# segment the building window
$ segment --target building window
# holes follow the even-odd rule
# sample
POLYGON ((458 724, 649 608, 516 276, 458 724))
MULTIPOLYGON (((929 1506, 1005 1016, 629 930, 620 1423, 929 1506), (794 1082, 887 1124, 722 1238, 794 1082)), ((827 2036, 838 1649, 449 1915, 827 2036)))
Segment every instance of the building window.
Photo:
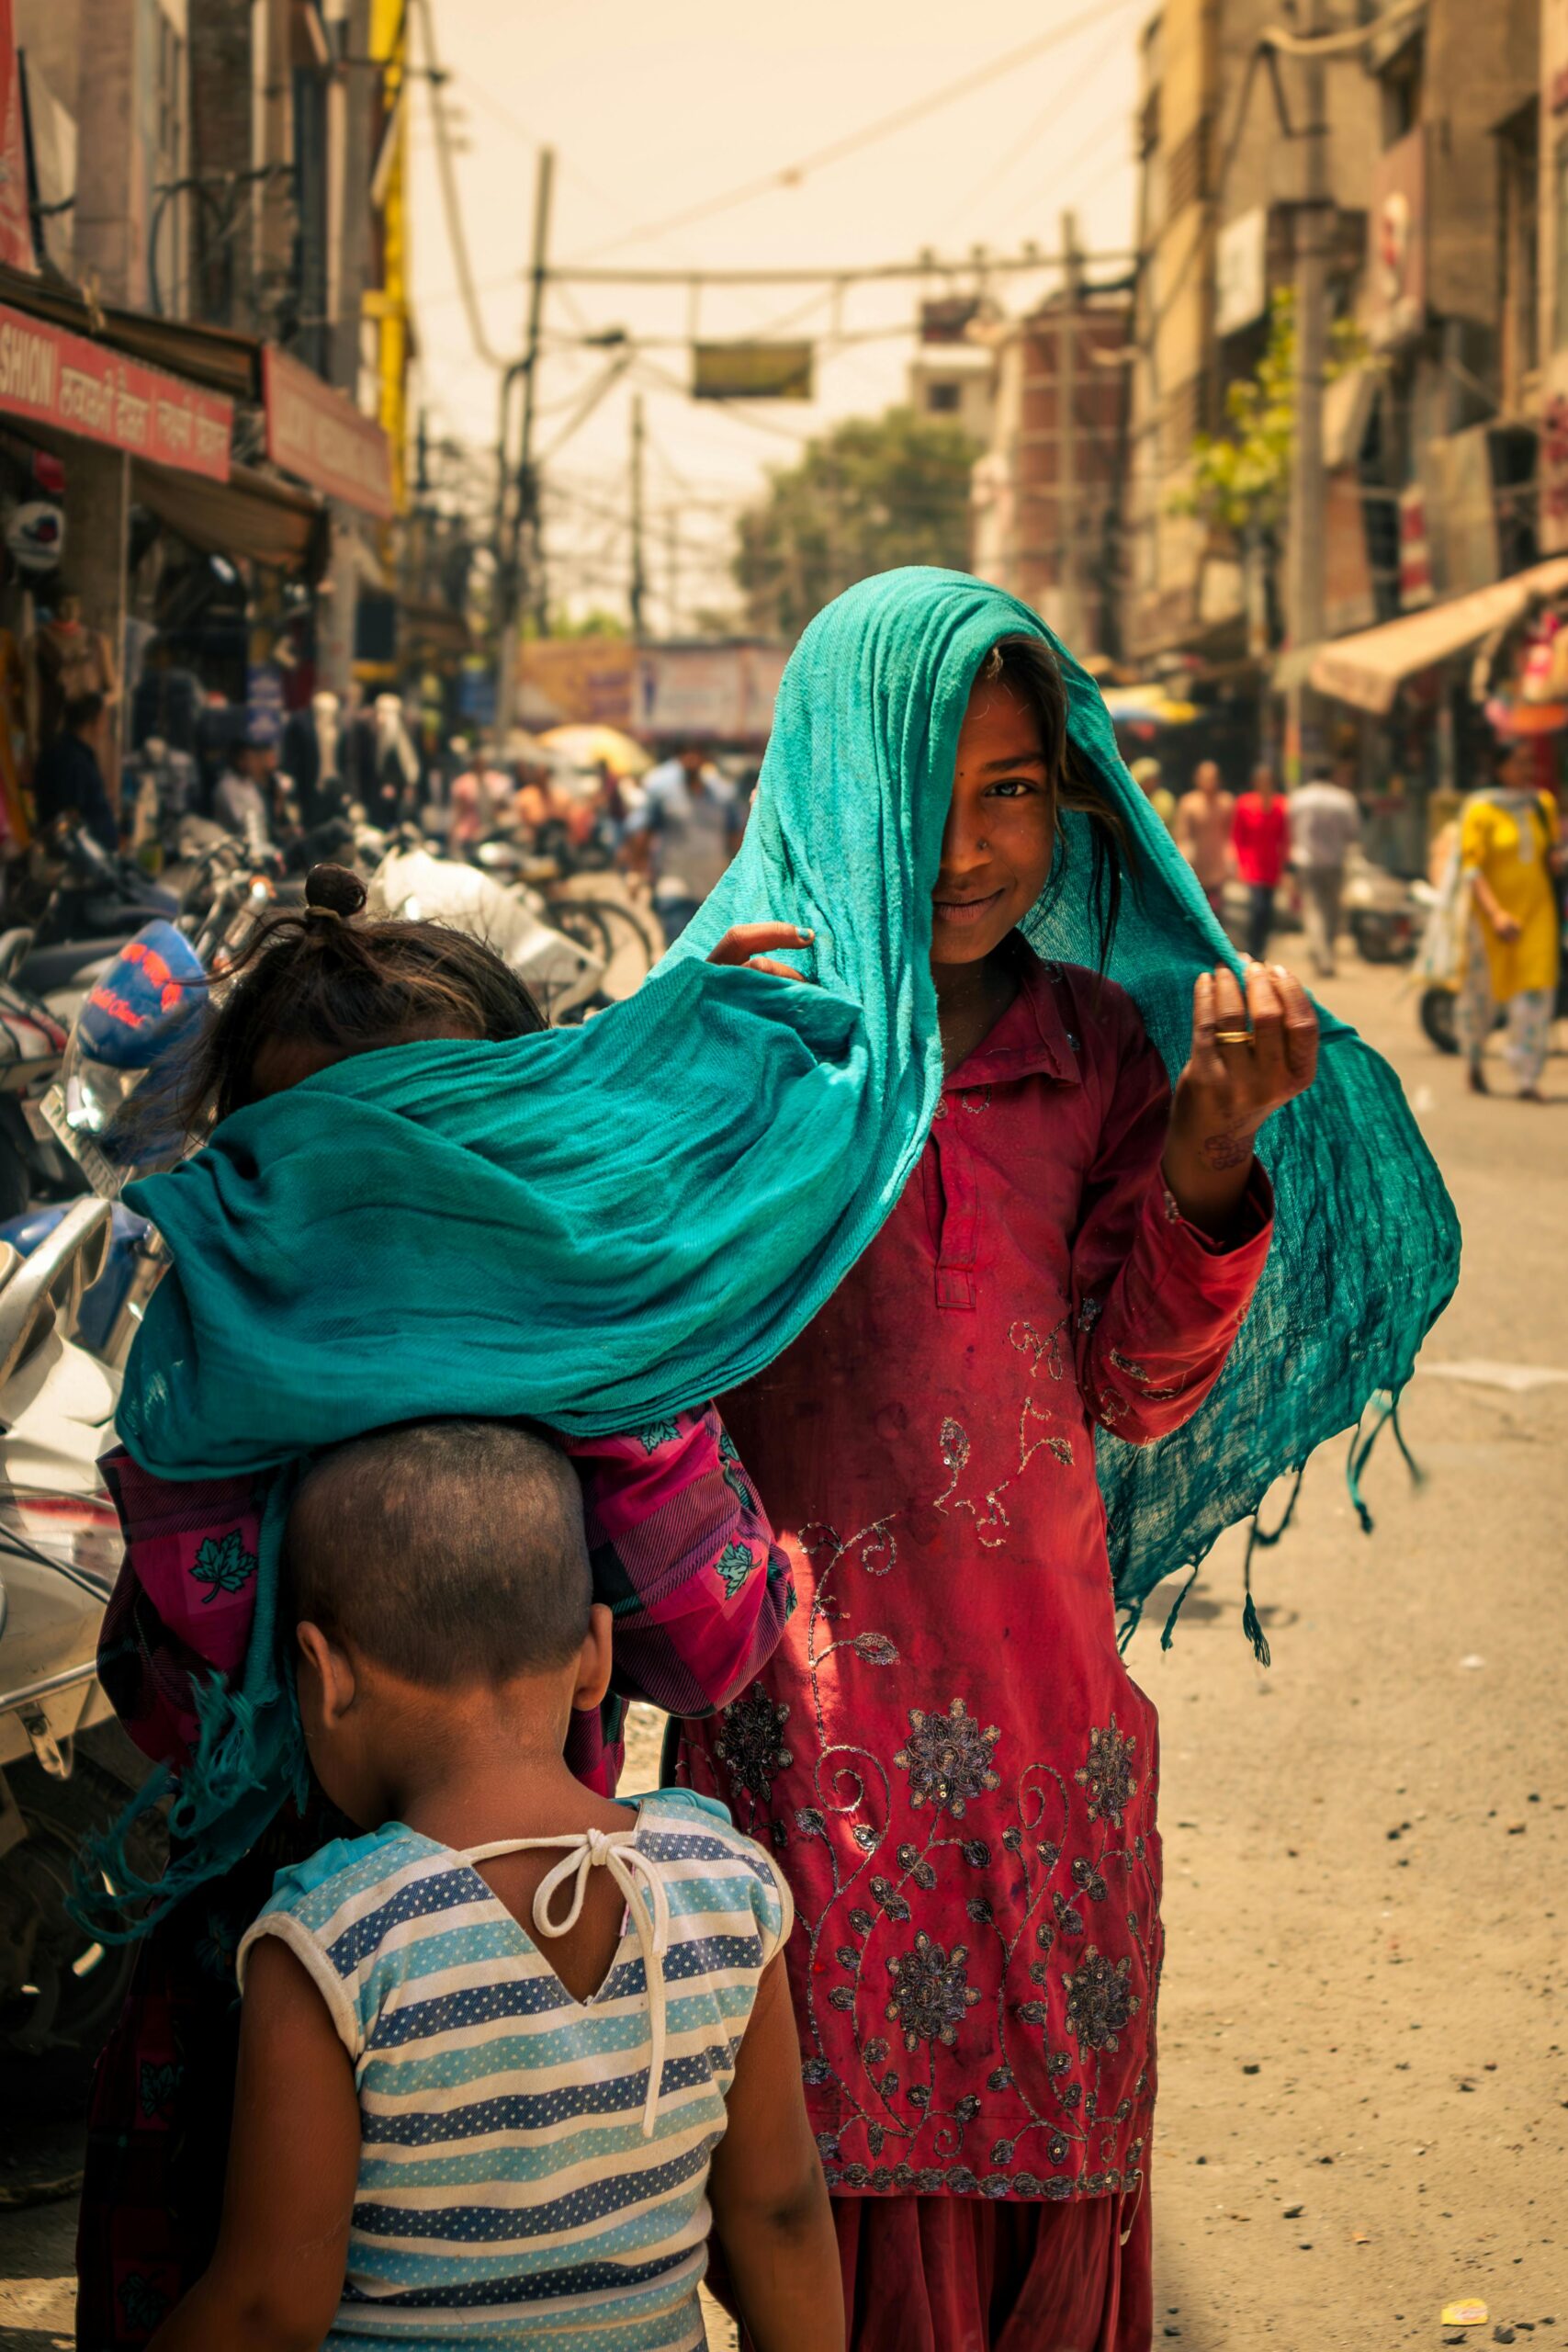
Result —
POLYGON ((1407 135, 1422 119, 1425 54, 1425 40, 1418 35, 1405 42, 1382 71, 1383 147, 1387 148, 1407 135))
POLYGON ((157 159, 161 174, 170 178, 178 174, 182 159, 183 135, 183 77, 184 46, 175 28, 167 17, 160 14, 158 24, 158 51, 156 75, 157 134, 157 159))
POLYGON ((1526 380, 1537 366, 1539 352, 1539 107, 1533 99, 1503 126, 1498 136, 1500 179, 1504 408, 1516 411, 1523 405, 1526 380))
POLYGON ((934 414, 955 414, 961 410, 961 387, 955 380, 928 382, 926 389, 926 406, 929 413, 934 414))

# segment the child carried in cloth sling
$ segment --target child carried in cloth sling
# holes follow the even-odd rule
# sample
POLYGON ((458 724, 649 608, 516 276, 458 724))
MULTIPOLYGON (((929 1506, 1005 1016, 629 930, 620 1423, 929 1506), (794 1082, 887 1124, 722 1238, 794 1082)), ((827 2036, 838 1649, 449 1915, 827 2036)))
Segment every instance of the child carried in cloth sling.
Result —
MULTIPOLYGON (((235 1950, 280 1869, 309 1854, 338 1824, 332 1808, 302 1776, 291 1707, 274 1662, 280 1650, 264 1525, 285 1484, 272 1469, 178 1482, 152 1474, 122 1448, 105 1464, 127 1541, 126 1563, 104 1623, 99 1671, 120 1720, 144 1754, 173 1773, 182 1804, 200 1806, 194 1769, 215 1703, 230 1703, 222 1735, 231 1787, 182 1832, 179 1808, 168 1873, 142 1907, 152 1915, 129 1996, 99 2064, 91 2117, 77 2253, 83 2342, 137 2346, 208 2261, 217 2228, 235 2076, 235 1950), (231 1701, 265 1684, 270 1695, 249 1725, 231 1701)), ((751 1679, 778 1640, 794 1597, 786 1565, 718 1416, 711 1406, 675 1413, 645 1429, 560 1440, 580 1482, 596 1597, 615 1618, 615 1671, 598 1705, 570 1714, 566 1761, 577 1778, 606 1798, 615 1795, 628 1697, 688 1715, 723 1704, 751 1679)), ((414 1040, 501 1040, 536 1034, 545 1024, 524 986, 481 943, 430 923, 360 921, 364 885, 342 868, 313 869, 305 910, 268 925, 221 1001, 181 1086, 181 1113, 194 1134, 345 1058, 414 1040)), ((752 949, 795 938, 780 927, 739 937, 717 960, 743 961, 752 949)), ((378 1226, 371 1217, 355 1225, 355 1248, 374 1250, 378 1226)), ((265 1339, 257 1340, 256 1382, 269 1377, 265 1339)), ((511 1344, 526 1350, 526 1318, 515 1315, 511 1344)), ((324 1394, 333 1380, 330 1351, 320 1370, 324 1394)), ((400 1344, 394 1317, 384 1335, 389 1351, 400 1344)))

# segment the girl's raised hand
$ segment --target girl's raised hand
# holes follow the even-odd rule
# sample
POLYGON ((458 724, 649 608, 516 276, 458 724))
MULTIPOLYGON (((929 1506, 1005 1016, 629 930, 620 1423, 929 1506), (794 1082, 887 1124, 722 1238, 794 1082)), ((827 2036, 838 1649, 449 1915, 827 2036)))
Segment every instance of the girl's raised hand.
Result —
POLYGON ((1228 967, 1198 976, 1194 989, 1192 1052, 1176 1089, 1164 1165, 1166 1181, 1183 1215, 1202 1229, 1221 1238, 1234 1218, 1247 1186, 1257 1134, 1271 1114, 1312 1085, 1317 1067, 1318 1024, 1315 1011, 1302 983, 1280 967, 1250 963, 1246 972, 1246 991, 1228 967))
POLYGON ((776 948, 795 949, 810 946, 816 934, 789 924, 767 922, 734 926, 723 935, 707 958, 711 965, 737 967, 744 966, 798 981, 807 981, 808 977, 792 966, 770 956, 766 951, 776 948))

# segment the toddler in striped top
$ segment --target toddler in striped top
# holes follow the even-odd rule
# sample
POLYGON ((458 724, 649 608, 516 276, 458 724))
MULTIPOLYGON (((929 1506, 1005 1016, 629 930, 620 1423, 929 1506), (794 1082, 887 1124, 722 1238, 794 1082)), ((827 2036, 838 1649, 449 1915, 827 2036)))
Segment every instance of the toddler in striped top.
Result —
POLYGON ((378 1826, 283 1871, 240 1951, 243 1998, 238 2087, 223 2222, 213 2264, 153 2335, 153 2352, 303 2352, 303 2347, 518 2346, 543 2352, 691 2352, 705 2343, 697 2293, 711 2225, 757 2352, 843 2352, 842 2297, 829 2199, 805 2111, 783 1952, 794 1915, 784 1878, 716 1804, 678 1790, 616 1804, 573 1779, 562 1756, 570 1713, 599 1707, 610 1673, 610 1611, 593 1600, 580 1490, 570 1463, 550 1442, 513 1424, 453 1420, 377 1432, 324 1454, 303 1483, 288 1525, 288 1555, 304 1735, 320 1784, 352 1822, 378 1826))

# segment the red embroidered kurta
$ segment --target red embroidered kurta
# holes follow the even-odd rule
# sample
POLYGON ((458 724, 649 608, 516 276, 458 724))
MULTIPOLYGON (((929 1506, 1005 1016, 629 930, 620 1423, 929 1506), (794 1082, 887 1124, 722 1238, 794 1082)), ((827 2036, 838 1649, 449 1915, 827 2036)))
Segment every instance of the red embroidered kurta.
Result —
POLYGON ((1135 2189, 1150 2132, 1160 1934, 1156 1714, 1118 1657, 1094 1427, 1145 1442, 1189 1419, 1219 1374, 1269 1249, 1270 1200, 1258 1174, 1242 1246, 1219 1251, 1176 1215, 1159 1174, 1170 1090, 1131 999, 1084 972, 1027 960, 1016 1002, 948 1085, 925 1152, 887 1226, 802 1338, 765 1374, 725 1402, 726 1417, 794 1565, 800 1606, 761 1679, 716 1717, 682 1726, 682 1770, 784 1859, 800 1917, 788 1951, 809 2108, 834 2191, 1062 2198, 1135 2189))

